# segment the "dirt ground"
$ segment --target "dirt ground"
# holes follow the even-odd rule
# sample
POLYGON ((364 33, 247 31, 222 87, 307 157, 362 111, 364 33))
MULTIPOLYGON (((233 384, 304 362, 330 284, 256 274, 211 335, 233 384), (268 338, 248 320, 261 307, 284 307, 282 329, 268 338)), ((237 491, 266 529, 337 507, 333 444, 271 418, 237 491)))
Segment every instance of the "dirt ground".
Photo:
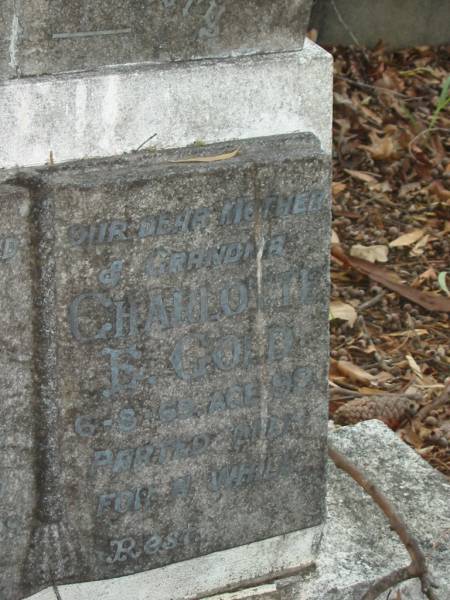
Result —
POLYGON ((391 54, 380 45, 372 51, 356 48, 331 48, 335 59, 332 290, 330 317, 332 356, 330 379, 331 391, 330 418, 340 425, 375 417, 383 420, 435 467, 450 477, 450 352, 449 348, 450 328, 450 47, 415 47, 391 54))

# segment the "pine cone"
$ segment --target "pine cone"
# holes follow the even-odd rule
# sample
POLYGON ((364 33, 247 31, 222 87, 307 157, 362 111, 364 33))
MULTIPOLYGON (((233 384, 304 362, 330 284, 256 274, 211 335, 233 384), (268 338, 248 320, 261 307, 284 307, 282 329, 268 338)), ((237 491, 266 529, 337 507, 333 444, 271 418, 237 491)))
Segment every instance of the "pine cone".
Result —
POLYGON ((364 397, 352 400, 341 406, 334 414, 334 422, 341 425, 349 425, 372 419, 377 419, 394 429, 400 425, 406 418, 414 416, 417 412, 419 407, 417 402, 406 396, 402 395, 381 395, 364 397))

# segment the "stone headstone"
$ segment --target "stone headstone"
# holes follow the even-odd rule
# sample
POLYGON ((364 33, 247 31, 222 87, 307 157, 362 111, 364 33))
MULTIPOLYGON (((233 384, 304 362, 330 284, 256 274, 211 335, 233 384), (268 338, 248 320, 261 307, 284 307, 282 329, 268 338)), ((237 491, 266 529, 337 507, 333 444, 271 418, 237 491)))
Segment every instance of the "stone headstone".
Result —
POLYGON ((330 160, 311 133, 243 141, 236 156, 222 156, 237 146, 228 144, 81 163, 41 171, 19 181, 30 189, 31 211, 24 191, 4 191, 7 228, 2 232, 7 257, 0 265, 10 282, 0 297, 7 317, 5 339, 18 346, 19 364, 6 357, 6 370, 15 367, 7 406, 16 403, 24 418, 12 422, 2 404, 2 482, 5 476, 7 503, 1 505, 0 519, 19 523, 24 543, 16 554, 3 556, 2 589, 22 578, 7 598, 13 600, 51 583, 106 579, 143 571, 318 525, 324 521, 327 409, 329 200, 330 160), (24 457, 11 464, 18 438, 24 457), (16 280, 23 286, 23 298, 12 294, 16 280), (15 339, 12 327, 17 321, 21 334, 15 339), (226 160, 200 162, 210 156, 226 160))
POLYGON ((145 0, 139 3, 132 0, 75 0, 68 2, 61 0, 0 0, 0 26, 2 35, 0 43, 0 76, 9 77, 56 73, 112 65, 150 61, 183 60, 204 57, 214 57, 302 49, 312 0, 206 0, 145 0))
POLYGON ((0 269, 1 273, 0 308, 1 349, 0 356, 0 534, 2 541, 0 548, 0 599, 18 598, 22 587, 22 575, 20 566, 25 563, 36 502, 34 478, 34 443, 33 340, 32 272, 29 228, 28 224, 30 201, 27 191, 15 186, 0 186, 0 269))

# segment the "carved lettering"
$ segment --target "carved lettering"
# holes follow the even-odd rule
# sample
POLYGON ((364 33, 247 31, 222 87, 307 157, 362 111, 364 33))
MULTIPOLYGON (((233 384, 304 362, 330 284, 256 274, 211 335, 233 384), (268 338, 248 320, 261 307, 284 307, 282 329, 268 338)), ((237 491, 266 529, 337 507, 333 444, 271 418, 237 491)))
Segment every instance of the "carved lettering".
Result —
MULTIPOLYGON (((210 247, 179 251, 174 251, 164 248, 156 248, 146 261, 145 274, 152 278, 157 278, 166 274, 181 273, 242 263, 256 257, 255 243, 251 240, 243 242, 232 242, 210 247)), ((264 244, 262 256, 263 259, 280 257, 284 256, 285 250, 286 238, 285 234, 278 234, 267 240, 264 244)))
POLYGON ((171 551, 180 546, 188 546, 200 542, 200 535, 198 531, 190 527, 188 528, 175 530, 165 534, 154 532, 143 536, 142 541, 138 542, 134 537, 127 537, 120 539, 114 539, 109 542, 111 554, 106 556, 106 562, 109 564, 136 560, 143 556, 151 556, 158 553, 171 551))
POLYGON ((95 469, 109 469, 113 473, 118 473, 136 471, 154 464, 158 464, 162 465, 174 460, 182 460, 198 456, 206 452, 212 440, 212 435, 203 433, 192 436, 192 438, 185 440, 178 438, 154 445, 150 443, 138 447, 115 450, 108 449, 102 450, 94 450, 93 465, 95 469))
POLYGON ((130 512, 146 511, 150 509, 155 491, 152 486, 143 486, 136 489, 119 491, 100 495, 98 500, 97 509, 97 516, 101 516, 105 513, 112 512, 122 514, 130 512))
POLYGON ((12 259, 16 255, 19 245, 18 240, 14 237, 0 237, 0 261, 6 261, 12 259))
MULTIPOLYGON (((286 218, 293 216, 302 216, 318 212, 327 209, 328 197, 324 191, 320 190, 313 190, 309 192, 295 194, 287 197, 279 197, 271 196, 264 199, 260 213, 263 220, 286 218)), ((219 224, 223 226, 238 225, 254 222, 256 214, 256 207, 253 200, 245 200, 241 199, 236 201, 227 201, 223 206, 219 220, 219 224)))
POLYGON ((217 469, 213 469, 209 474, 209 483, 210 489, 214 492, 218 492, 229 489, 238 489, 242 487, 254 485, 260 482, 277 479, 288 475, 292 468, 291 463, 283 456, 279 459, 267 458, 258 462, 248 463, 246 462, 226 465, 217 469))

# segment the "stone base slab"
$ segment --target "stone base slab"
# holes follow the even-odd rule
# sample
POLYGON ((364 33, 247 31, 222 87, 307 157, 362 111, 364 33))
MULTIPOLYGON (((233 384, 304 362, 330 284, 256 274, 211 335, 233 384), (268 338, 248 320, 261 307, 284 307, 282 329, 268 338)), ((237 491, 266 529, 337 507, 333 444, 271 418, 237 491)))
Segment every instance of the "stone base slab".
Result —
POLYGON ((51 154, 56 163, 82 158, 118 155, 135 150, 149 137, 156 134, 146 147, 154 145, 160 148, 184 147, 198 141, 207 143, 303 131, 313 132, 319 139, 325 151, 331 154, 332 60, 329 54, 308 40, 303 50, 220 60, 203 60, 171 63, 167 65, 145 64, 101 69, 97 71, 13 80, 0 84, 0 169, 46 164, 51 154))
POLYGON ((314 563, 323 528, 319 526, 216 553, 146 572, 110 580, 58 586, 59 599, 53 590, 48 589, 32 596, 32 600, 131 600, 189 600, 204 598, 221 590, 242 587, 248 587, 250 583, 266 577, 271 573, 274 579, 283 572, 305 570, 314 563))
MULTIPOLYGON (((252 573, 256 577, 266 570, 266 574, 283 565, 294 565, 301 555, 300 540, 295 541, 296 533, 281 539, 274 539, 165 568, 166 581, 155 571, 111 581, 58 587, 62 600, 158 600, 186 598, 201 598, 211 600, 359 600, 376 579, 410 563, 408 554, 384 515, 367 494, 347 475, 329 465, 328 518, 315 571, 305 576, 287 578, 257 586, 250 584, 240 591, 207 595, 204 590, 229 585, 236 581, 236 568, 241 560, 246 579, 252 573), (190 595, 182 595, 171 575, 177 570, 184 573, 184 584, 190 586, 190 595), (236 552, 230 564, 223 560, 225 555, 236 552)), ((450 482, 435 470, 379 421, 369 421, 353 427, 344 427, 333 433, 330 438, 335 447, 351 459, 386 495, 406 522, 425 553, 434 579, 439 586, 435 591, 438 600, 448 600, 450 593, 450 482)), ((397 587, 403 600, 423 600, 419 580, 411 580, 397 587)), ((48 591, 32 596, 33 600, 56 600, 54 593, 48 591)), ((311 532, 311 543, 319 532, 311 532)), ((379 600, 387 600, 388 591, 379 600)), ((397 598, 392 591, 389 598, 397 598)))

